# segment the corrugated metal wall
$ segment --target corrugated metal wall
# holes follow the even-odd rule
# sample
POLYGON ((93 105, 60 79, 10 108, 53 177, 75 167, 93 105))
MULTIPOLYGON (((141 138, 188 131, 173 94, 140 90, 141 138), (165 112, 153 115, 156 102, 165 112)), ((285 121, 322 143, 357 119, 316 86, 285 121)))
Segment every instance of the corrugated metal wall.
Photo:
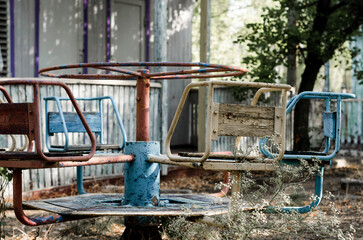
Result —
MULTIPOLYGON (((135 141, 136 119, 136 85, 135 81, 97 81, 76 80, 72 81, 66 81, 73 93, 75 97, 113 96, 123 122, 127 135, 129 141, 135 141)), ((33 190, 72 184, 76 176, 75 168, 60 168, 58 169, 46 169, 24 170, 23 175, 24 191, 33 190)), ((150 93, 150 140, 160 141, 161 137, 160 132, 160 111, 159 107, 160 91, 160 84, 156 83, 152 83, 150 93)), ((104 139, 105 143, 114 144, 120 142, 122 138, 115 118, 113 114, 112 106, 108 104, 103 108, 104 119, 103 123, 104 129, 104 139)), ((106 165, 90 166, 85 167, 84 171, 85 177, 95 177, 116 176, 122 174, 123 170, 123 164, 110 164, 106 165)), ((14 102, 28 102, 33 101, 33 92, 32 87, 19 86, 8 89, 14 102)), ((40 88, 40 95, 41 99, 46 96, 66 96, 65 92, 58 87, 48 86, 40 88)), ((43 148, 45 149, 44 139, 45 127, 45 121, 44 102, 42 99, 41 104, 41 122, 43 137, 43 148)), ((81 134, 73 134, 71 138, 71 142, 82 144, 88 138, 81 134)), ((98 105, 94 104, 85 104, 80 101, 79 104, 83 110, 96 110, 98 105)), ((10 138, 1 135, 0 140, 0 146, 9 146, 11 142, 10 138)), ((62 144, 63 137, 60 135, 54 137, 53 144, 62 144)), ((66 111, 73 111, 69 104, 65 104, 61 107, 66 111)), ((23 137, 18 137, 19 141, 23 144, 23 137)), ((50 110, 55 110, 55 106, 50 106, 50 110)))
MULTIPOLYGON (((358 149, 363 150, 363 99, 353 99, 348 101, 344 101, 342 105, 343 116, 342 121, 342 146, 345 148, 358 149)), ((363 90, 363 84, 362 87, 363 90)))
MULTIPOLYGON (((343 141, 344 147, 348 148, 352 148, 363 150, 363 88, 362 79, 358 79, 354 71, 356 70, 363 71, 363 36, 361 35, 355 37, 355 41, 351 41, 351 48, 355 47, 360 49, 360 53, 353 59, 353 63, 355 60, 358 64, 352 66, 352 93, 356 94, 356 99, 351 100, 347 101, 343 104, 343 110, 346 116, 343 120, 344 120, 343 125, 346 126, 345 131, 342 132, 344 136, 343 141)), ((363 28, 361 25, 361 33, 363 33, 363 28)))

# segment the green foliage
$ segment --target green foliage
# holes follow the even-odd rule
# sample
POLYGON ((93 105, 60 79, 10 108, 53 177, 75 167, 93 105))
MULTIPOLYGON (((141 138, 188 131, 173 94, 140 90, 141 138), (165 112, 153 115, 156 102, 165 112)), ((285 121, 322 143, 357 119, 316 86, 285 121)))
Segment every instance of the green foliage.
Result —
POLYGON ((12 173, 8 168, 4 168, 0 167, 0 175, 3 179, 7 181, 11 181, 13 176, 12 177, 12 173))
MULTIPOLYGON (((354 74, 356 78, 357 78, 360 84, 363 84, 363 57, 360 57, 359 54, 362 54, 361 49, 359 49, 359 48, 355 46, 351 48, 352 50, 352 54, 353 60, 352 64, 354 67, 354 74)), ((363 35, 363 31, 362 34, 360 35, 363 35)), ((357 40, 355 39, 354 39, 355 41, 357 40)))
MULTIPOLYGON (((288 61, 289 49, 295 52, 299 62, 306 66, 305 70, 309 70, 309 63, 319 67, 334 56, 334 54, 338 55, 346 50, 345 42, 351 40, 352 36, 358 33, 359 25, 363 24, 362 12, 363 8, 363 1, 349 0, 275 0, 275 5, 271 7, 265 7, 262 16, 262 22, 251 23, 247 25, 247 30, 239 36, 236 42, 247 48, 250 54, 243 58, 243 63, 247 64, 250 78, 254 81, 267 82, 275 82, 280 79, 281 74, 278 73, 277 66, 291 67, 291 62, 288 61)), ((314 72, 316 78, 311 78, 301 81, 315 81, 317 76, 314 72)), ((352 55, 356 54, 356 49, 353 48, 352 55)))

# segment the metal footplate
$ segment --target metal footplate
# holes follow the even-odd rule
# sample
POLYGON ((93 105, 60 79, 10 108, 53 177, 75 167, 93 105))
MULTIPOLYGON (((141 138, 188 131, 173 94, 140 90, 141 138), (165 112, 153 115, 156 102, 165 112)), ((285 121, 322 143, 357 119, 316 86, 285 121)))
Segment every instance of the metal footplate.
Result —
POLYGON ((43 210, 71 217, 84 216, 163 216, 191 216, 195 217, 200 216, 209 216, 223 214, 227 213, 229 208, 230 203, 230 199, 216 197, 206 194, 173 194, 161 195, 158 206, 138 206, 124 205, 124 194, 85 194, 75 196, 51 199, 23 202, 23 205, 35 209, 43 210))

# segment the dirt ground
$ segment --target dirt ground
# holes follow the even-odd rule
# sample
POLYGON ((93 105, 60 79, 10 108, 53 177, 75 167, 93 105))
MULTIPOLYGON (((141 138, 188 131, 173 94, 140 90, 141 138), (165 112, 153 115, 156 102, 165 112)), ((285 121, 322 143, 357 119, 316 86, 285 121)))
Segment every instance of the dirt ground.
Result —
MULTIPOLYGON (((16 219, 12 211, 7 211, 6 216, 5 227, 6 239, 98 239, 119 239, 125 229, 122 218, 112 217, 105 217, 50 225, 38 227, 30 227, 20 224, 16 219)), ((355 230, 355 239, 363 239, 363 184, 360 182, 363 178, 363 171, 362 166, 358 167, 349 167, 339 168, 327 167, 324 179, 324 191, 329 191, 335 196, 333 200, 336 204, 337 209, 340 211, 339 220, 343 231, 349 230, 350 224, 354 226, 355 230)), ((166 177, 162 177, 161 186, 162 191, 168 191, 171 189, 187 192, 209 193, 216 192, 215 185, 223 180, 223 173, 213 172, 206 172, 184 169, 177 169, 166 177)), ((104 185, 99 183, 89 185, 87 191, 92 192, 123 192, 122 182, 104 185)), ((41 214, 48 215, 41 211, 25 211, 30 216, 38 216, 41 214)), ((304 184, 307 190, 313 190, 313 180, 304 184)), ((319 207, 320 210, 325 211, 328 207, 326 202, 322 201, 319 207)), ((301 236, 301 239, 312 239, 312 236, 301 236)), ((57 193, 51 193, 52 196, 46 195, 46 197, 57 197, 57 193)), ((261 174, 260 177, 265 178, 269 176, 261 174)), ((163 236, 164 239, 171 239, 166 236, 163 236)))

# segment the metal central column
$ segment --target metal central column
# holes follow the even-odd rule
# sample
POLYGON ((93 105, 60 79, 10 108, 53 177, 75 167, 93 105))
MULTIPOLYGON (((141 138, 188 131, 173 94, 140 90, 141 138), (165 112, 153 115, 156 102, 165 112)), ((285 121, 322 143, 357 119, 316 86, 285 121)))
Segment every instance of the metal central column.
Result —
MULTIPOLYGON (((149 142, 149 98, 150 80, 147 76, 150 70, 145 69, 137 71, 142 74, 137 80, 137 95, 136 99, 137 103, 136 120, 136 142, 127 142, 125 148, 125 154, 131 154, 135 156, 135 160, 125 164, 125 194, 124 205, 153 207, 158 206, 160 198, 160 164, 148 162, 148 155, 160 155, 160 146, 159 142, 149 142)), ((126 217, 125 222, 126 228, 121 239, 153 239, 157 240, 161 238, 158 228, 157 219, 153 217, 126 217)))
POLYGON ((136 141, 149 141, 149 101, 150 83, 150 79, 146 77, 150 70, 144 69, 143 70, 139 70, 137 71, 141 73, 141 77, 137 77, 137 95, 136 99, 137 103, 136 116, 136 141))

